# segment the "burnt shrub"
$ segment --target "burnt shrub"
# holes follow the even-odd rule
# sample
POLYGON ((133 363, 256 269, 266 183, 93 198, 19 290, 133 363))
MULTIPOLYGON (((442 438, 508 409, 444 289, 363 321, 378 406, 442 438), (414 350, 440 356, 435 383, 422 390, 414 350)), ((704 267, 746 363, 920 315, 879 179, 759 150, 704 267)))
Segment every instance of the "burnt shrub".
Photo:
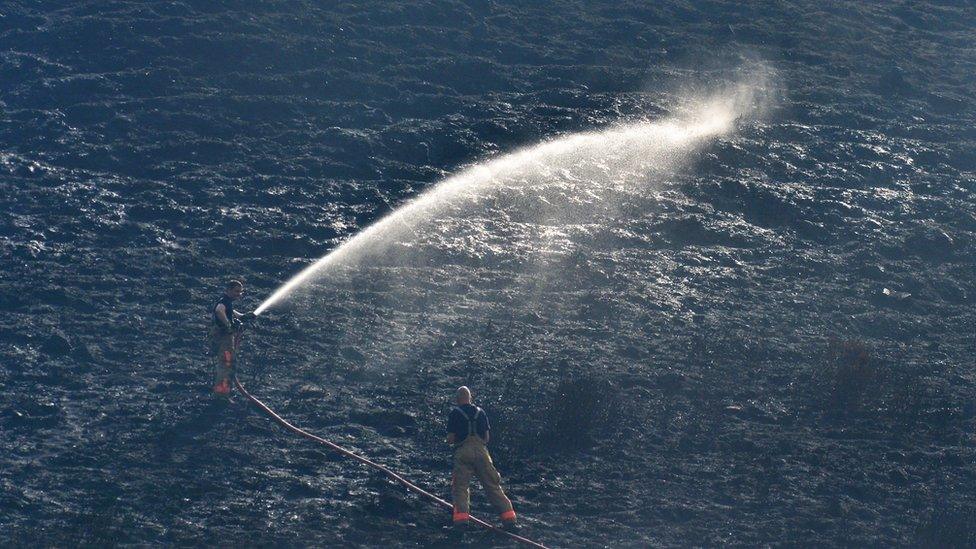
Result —
POLYGON ((926 408, 935 405, 925 375, 937 373, 929 366, 908 360, 895 363, 882 359, 866 342, 855 339, 841 339, 831 338, 828 343, 821 362, 812 368, 806 387, 816 408, 828 418, 871 418, 881 421, 887 430, 894 430, 909 433, 918 426, 918 422, 926 408))
POLYGON ((613 412, 617 405, 614 388, 608 380, 594 375, 586 374, 579 376, 562 378, 551 395, 542 415, 537 438, 542 450, 555 451, 568 451, 584 449, 593 445, 600 434, 608 431, 613 425, 613 412))
POLYGON ((934 510, 919 525, 915 531, 913 547, 965 548, 976 547, 976 513, 971 509, 967 510, 945 506, 934 510))
POLYGON ((866 343, 858 340, 848 340, 830 339, 823 366, 819 374, 820 379, 816 380, 825 394, 824 402, 828 412, 842 415, 847 413, 860 411, 867 403, 875 401, 881 397, 884 379, 881 361, 876 357, 866 343))
POLYGON ((531 459, 539 454, 569 452, 591 448, 601 440, 613 436, 622 424, 618 417, 618 389, 604 376, 585 372, 577 374, 568 364, 561 367, 557 378, 541 387, 534 379, 530 384, 516 378, 499 391, 500 398, 480 401, 491 419, 491 436, 492 456, 501 467, 531 459))

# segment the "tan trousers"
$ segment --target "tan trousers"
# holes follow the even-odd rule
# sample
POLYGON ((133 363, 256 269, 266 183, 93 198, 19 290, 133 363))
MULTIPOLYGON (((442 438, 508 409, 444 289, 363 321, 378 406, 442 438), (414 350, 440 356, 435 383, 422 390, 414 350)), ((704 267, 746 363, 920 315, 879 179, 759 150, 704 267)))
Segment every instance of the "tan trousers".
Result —
POLYGON ((476 475, 487 493, 489 499, 501 516, 502 520, 509 521, 515 520, 515 514, 511 502, 501 488, 501 478, 494 466, 489 453, 483 441, 478 436, 468 436, 465 440, 455 451, 452 484, 452 494, 454 506, 453 518, 455 522, 468 521, 470 506, 470 491, 469 486, 472 475, 476 475))
POLYGON ((233 332, 229 333, 220 328, 212 327, 210 333, 212 353, 214 358, 213 381, 213 392, 222 395, 230 394, 230 380, 233 370, 239 344, 239 335, 233 332))

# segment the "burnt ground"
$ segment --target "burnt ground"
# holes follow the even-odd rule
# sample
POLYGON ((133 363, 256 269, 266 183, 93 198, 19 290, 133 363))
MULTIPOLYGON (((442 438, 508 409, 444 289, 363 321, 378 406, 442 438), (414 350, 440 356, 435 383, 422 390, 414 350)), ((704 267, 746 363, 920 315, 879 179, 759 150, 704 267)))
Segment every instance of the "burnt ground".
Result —
MULTIPOLYGON (((413 263, 378 262, 338 274, 309 295, 266 313, 248 333, 240 377, 255 394, 297 425, 356 450, 446 497, 451 463, 440 437, 453 388, 468 383, 493 420, 493 454, 529 536, 552 546, 816 545, 965 547, 976 544, 973 336, 974 257, 973 8, 956 2, 780 3, 745 8, 737 2, 577 3, 444 2, 339 4, 94 1, 65 8, 58 3, 9 2, 0 8, 0 436, 0 540, 5 545, 453 546, 446 515, 371 472, 286 433, 241 401, 223 407, 208 398, 203 336, 208 308, 229 275, 248 281, 247 310, 307 263, 460 167, 545 139, 636 117, 666 117, 689 91, 735 81, 755 63, 771 68, 781 96, 770 112, 696 152, 690 164, 643 198, 623 206, 613 226, 594 227, 563 253, 540 259, 437 256, 413 263)), ((474 546, 507 545, 503 539, 472 533, 474 546)), ((475 511, 490 516, 486 500, 476 492, 475 511)))

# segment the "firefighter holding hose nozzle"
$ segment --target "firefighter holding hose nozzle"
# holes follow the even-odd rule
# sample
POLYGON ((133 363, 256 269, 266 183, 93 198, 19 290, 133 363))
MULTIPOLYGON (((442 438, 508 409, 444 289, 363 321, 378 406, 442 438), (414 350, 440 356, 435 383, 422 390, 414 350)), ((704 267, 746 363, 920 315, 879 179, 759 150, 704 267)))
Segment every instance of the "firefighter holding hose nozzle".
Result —
POLYGON ((230 280, 225 288, 224 294, 215 304, 212 308, 212 324, 209 332, 211 345, 211 349, 214 361, 213 386, 212 390, 214 395, 229 398, 231 389, 231 377, 234 373, 234 368, 241 337, 241 331, 242 321, 253 320, 255 317, 254 313, 242 313, 235 310, 233 302, 241 297, 244 292, 244 284, 238 280, 230 280))

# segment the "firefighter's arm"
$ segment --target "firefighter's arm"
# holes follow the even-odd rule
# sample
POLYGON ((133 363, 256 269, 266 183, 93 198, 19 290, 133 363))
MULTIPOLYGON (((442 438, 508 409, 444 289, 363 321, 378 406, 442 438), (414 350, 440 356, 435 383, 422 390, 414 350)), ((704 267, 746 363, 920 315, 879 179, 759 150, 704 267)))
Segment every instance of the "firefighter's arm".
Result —
POLYGON ((228 330, 234 329, 231 323, 226 314, 226 308, 223 303, 216 305, 215 312, 218 319, 224 327, 228 330))

